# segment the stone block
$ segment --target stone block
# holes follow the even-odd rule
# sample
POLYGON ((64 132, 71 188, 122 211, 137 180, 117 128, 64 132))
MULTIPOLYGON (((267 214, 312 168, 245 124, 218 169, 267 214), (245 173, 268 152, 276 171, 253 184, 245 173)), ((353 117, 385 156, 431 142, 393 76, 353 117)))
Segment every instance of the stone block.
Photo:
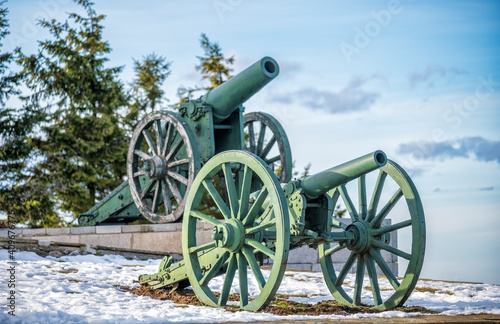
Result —
POLYGON ((132 237, 132 249, 163 252, 169 253, 173 253, 182 254, 182 234, 179 232, 152 232, 148 233, 131 233, 132 237))
POLYGON ((95 234, 114 234, 121 233, 121 230, 122 226, 120 225, 113 225, 109 226, 96 226, 95 230, 96 230, 95 234))
MULTIPOLYGON (((8 237, 8 235, 9 229, 0 229, 0 237, 8 237)), ((18 231, 15 232, 17 236, 18 232, 18 231)))
POLYGON ((146 232, 148 232, 150 231, 150 225, 144 224, 141 224, 137 225, 123 225, 120 232, 125 233, 146 232))
POLYGON ((70 228, 46 228, 46 234, 49 235, 69 235, 70 233, 70 228))
POLYGON ((322 272, 321 265, 320 263, 315 263, 317 264, 312 264, 312 269, 310 270, 317 272, 322 272))
POLYGON ((21 236, 24 237, 30 237, 35 236, 46 235, 46 228, 39 228, 37 229, 23 229, 22 232, 21 236))
POLYGON ((319 262, 318 251, 309 247, 310 246, 302 246, 302 247, 294 249, 289 252, 288 263, 291 264, 311 264, 319 262))
POLYGON ((96 232, 96 226, 86 226, 82 227, 71 227, 70 229, 70 233, 73 234, 95 234, 96 232))
POLYGON ((204 244, 209 242, 212 241, 212 236, 213 232, 211 229, 210 231, 206 230, 201 230, 203 231, 197 231, 196 234, 197 241, 197 245, 204 244))
POLYGON ((174 232, 178 230, 180 224, 180 228, 182 227, 182 223, 168 223, 166 224, 153 224, 149 225, 149 230, 152 232, 174 232))
POLYGON ((96 234, 84 235, 80 236, 80 241, 79 243, 88 245, 93 246, 101 246, 123 248, 128 249, 132 248, 132 237, 133 233, 123 233, 119 234, 96 234))
POLYGON ((48 241, 56 243, 80 243, 80 237, 77 235, 58 235, 56 236, 39 236, 33 237, 31 238, 37 240, 42 241, 48 241))
POLYGON ((312 264, 302 263, 288 263, 286 267, 287 270, 305 270, 310 271, 312 268, 312 264))

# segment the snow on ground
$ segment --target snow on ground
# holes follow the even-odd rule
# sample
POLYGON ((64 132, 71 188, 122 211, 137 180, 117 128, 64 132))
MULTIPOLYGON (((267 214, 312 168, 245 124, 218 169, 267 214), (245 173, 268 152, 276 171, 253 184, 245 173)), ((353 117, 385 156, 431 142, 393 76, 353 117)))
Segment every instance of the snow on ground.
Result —
MULTIPOLYGON (((0 323, 135 323, 139 322, 156 323, 207 323, 233 321, 311 320, 318 318, 404 317, 415 315, 399 311, 391 311, 375 314, 359 314, 347 316, 332 315, 312 316, 280 316, 264 313, 234 312, 208 307, 177 305, 170 301, 161 301, 123 291, 119 287, 137 285, 138 275, 156 273, 161 260, 129 260, 119 255, 107 255, 103 256, 87 255, 64 256, 60 258, 47 257, 43 258, 32 252, 15 252, 16 263, 15 268, 15 317, 7 314, 7 307, 9 267, 7 250, 0 249, 0 292, 1 308, 0 323)), ((483 313, 500 314, 500 286, 487 284, 452 283, 446 282, 421 280, 405 305, 418 305, 448 315, 483 313)), ((280 287, 278 293, 297 296, 290 299, 301 302, 314 302, 333 299, 324 283, 322 273, 287 271, 280 287)), ((210 282, 213 288, 221 285, 221 279, 217 278, 210 282)), ((384 294, 384 286, 389 284, 381 281, 381 290, 384 294)), ((372 297, 364 294, 363 299, 367 301, 372 297)), ((250 295, 257 287, 249 287, 250 295)), ((270 274, 264 271, 265 276, 270 274)))

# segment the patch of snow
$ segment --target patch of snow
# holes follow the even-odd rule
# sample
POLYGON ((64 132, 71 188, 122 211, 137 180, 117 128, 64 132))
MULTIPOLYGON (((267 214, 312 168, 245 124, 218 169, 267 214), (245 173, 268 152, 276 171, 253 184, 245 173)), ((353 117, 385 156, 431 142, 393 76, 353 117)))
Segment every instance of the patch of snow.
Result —
MULTIPOLYGON (((206 323, 230 321, 246 321, 309 320, 320 319, 382 317, 406 317, 415 315, 400 311, 390 311, 374 314, 303 316, 280 316, 259 312, 231 312, 216 308, 175 304, 171 301, 161 301, 123 291, 120 286, 138 286, 138 275, 156 273, 161 260, 130 260, 118 255, 69 255, 58 258, 49 256, 45 258, 39 256, 32 252, 15 252, 16 285, 15 290, 16 304, 15 317, 7 314, 6 301, 8 294, 6 270, 1 276, 0 287, 2 306, 0 317, 0 323, 72 323, 85 322, 108 323, 206 323)), ((420 306, 448 315, 481 313, 500 314, 500 286, 486 284, 454 283, 438 281, 419 281, 416 289, 405 304, 420 306)), ((278 291, 279 294, 292 295, 291 300, 312 303, 333 299, 325 283, 321 272, 309 272, 287 271, 278 291)), ((0 248, 0 269, 8 269, 8 252, 0 248)), ((223 281, 222 276, 210 280, 210 288, 220 291, 223 281)), ((381 295, 390 294, 390 283, 386 280, 380 280, 381 295)), ((254 296, 260 291, 253 278, 249 283, 249 295, 254 296)), ((368 292, 362 295, 362 301, 371 302, 373 296, 368 292)), ((237 275, 233 281, 232 292, 239 292, 237 275)), ((353 282, 354 277, 349 275, 345 282, 353 282)), ((262 270, 265 279, 269 276, 269 271, 262 270)), ((249 279, 253 277, 249 271, 249 279)))

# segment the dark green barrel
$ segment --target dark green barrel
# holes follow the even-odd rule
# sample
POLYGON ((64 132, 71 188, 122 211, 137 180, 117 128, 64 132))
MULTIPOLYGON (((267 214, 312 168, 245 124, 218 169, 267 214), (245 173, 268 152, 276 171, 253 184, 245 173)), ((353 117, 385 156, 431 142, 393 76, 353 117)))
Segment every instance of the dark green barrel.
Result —
POLYGON ((344 184, 372 171, 384 166, 387 162, 387 158, 384 152, 378 150, 374 152, 350 161, 305 178, 300 182, 300 186, 302 189, 304 194, 310 198, 315 198, 324 193, 336 187, 344 184))
POLYGON ((210 105, 214 116, 215 122, 219 122, 230 116, 232 112, 276 77, 279 73, 279 67, 276 61, 270 57, 265 57, 256 62, 243 71, 214 89, 211 90, 201 98, 203 102, 210 105))

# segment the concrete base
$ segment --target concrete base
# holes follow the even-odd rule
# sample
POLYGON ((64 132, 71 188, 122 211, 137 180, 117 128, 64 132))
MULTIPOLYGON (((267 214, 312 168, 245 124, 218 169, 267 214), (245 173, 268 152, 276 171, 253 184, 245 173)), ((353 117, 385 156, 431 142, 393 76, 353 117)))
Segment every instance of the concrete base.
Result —
MULTIPOLYGON (((36 240, 41 244, 50 242, 76 244, 92 248, 99 247, 106 247, 124 250, 147 251, 152 254, 175 255, 182 255, 182 223, 171 223, 169 224, 135 225, 98 226, 62 228, 20 229, 9 230, 15 232, 16 239, 23 239, 36 240)), ((303 246, 290 251, 288 260, 287 269, 321 271, 318 251, 307 246, 303 246)), ((199 225, 197 235, 197 240, 200 244, 208 242, 211 238, 213 226, 209 224, 199 225)), ((339 272, 349 255, 349 250, 345 249, 338 253, 334 253, 332 257, 335 270, 339 272)), ((382 255, 392 271, 397 277, 398 273, 397 258, 382 250, 382 255)), ((9 229, 0 229, 0 238, 8 238, 9 229)), ((397 248, 397 237, 392 233, 391 245, 397 248)), ((386 219, 384 225, 389 225, 391 221, 386 219)), ((383 274, 377 266, 378 274, 383 274)), ((355 266, 350 271, 354 272, 355 266)))

